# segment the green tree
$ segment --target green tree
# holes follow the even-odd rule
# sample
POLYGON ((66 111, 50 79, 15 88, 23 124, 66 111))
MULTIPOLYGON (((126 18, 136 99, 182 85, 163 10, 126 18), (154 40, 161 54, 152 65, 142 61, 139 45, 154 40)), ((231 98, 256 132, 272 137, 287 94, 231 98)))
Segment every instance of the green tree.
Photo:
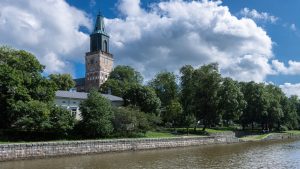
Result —
POLYGON ((49 75, 49 77, 50 81, 54 83, 56 90, 70 90, 70 89, 75 87, 75 82, 73 80, 72 76, 69 74, 53 74, 49 75))
POLYGON ((245 108, 241 117, 241 123, 244 129, 247 125, 251 124, 252 130, 254 129, 255 123, 261 123, 262 121, 262 117, 267 115, 268 103, 268 97, 266 94, 265 89, 265 85, 261 83, 259 84, 256 83, 252 81, 253 82, 244 82, 240 83, 241 88, 244 95, 244 99, 246 100, 247 104, 245 108))
POLYGON ((274 125, 277 125, 277 130, 280 130, 280 128, 284 115, 284 113, 282 107, 282 100, 284 99, 285 95, 279 87, 274 85, 273 85, 270 84, 265 87, 265 90, 267 97, 266 99, 268 103, 266 104, 267 108, 267 112, 262 118, 262 126, 268 126, 266 127, 272 129, 274 125))
POLYGON ((72 116, 69 110, 64 109, 64 108, 53 105, 52 106, 50 110, 49 121, 51 126, 50 130, 53 131, 54 131, 60 135, 65 136, 67 135, 69 131, 73 129, 75 122, 75 117, 72 116))
POLYGON ((44 66, 39 63, 35 56, 23 50, 18 50, 7 47, 0 47, 0 128, 8 128, 18 120, 18 118, 23 116, 24 113, 21 109, 20 112, 12 111, 16 105, 19 100, 25 103, 34 100, 38 100, 42 102, 48 102, 53 100, 54 98, 55 89, 52 83, 51 83, 45 78, 40 74, 44 71, 44 66))
POLYGON ((282 124, 288 128, 286 129, 298 129, 300 128, 299 123, 300 118, 299 111, 299 107, 298 107, 300 102, 299 101, 298 97, 294 95, 289 98, 285 97, 283 98, 281 103, 284 115, 282 124))
POLYGON ((179 119, 182 115, 182 110, 183 112, 181 104, 176 100, 172 100, 168 106, 167 106, 165 111, 163 112, 162 117, 165 123, 166 122, 171 123, 173 126, 174 128, 176 124, 179 125, 180 119, 179 119))
POLYGON ((109 135, 113 130, 113 126, 111 121, 113 116, 113 112, 111 107, 111 103, 105 98, 98 93, 98 92, 94 90, 90 90, 92 91, 88 94, 88 98, 82 102, 81 101, 80 107, 82 118, 81 124, 84 134, 88 137, 104 137, 109 135))
POLYGON ((184 118, 184 119, 183 123, 186 128, 187 134, 188 136, 189 133, 189 128, 191 127, 195 127, 196 123, 196 121, 197 121, 195 116, 192 114, 188 114, 190 115, 186 115, 184 118))
POLYGON ((161 72, 157 74, 154 79, 150 81, 148 85, 154 89, 157 95, 161 101, 161 105, 164 107, 168 106, 171 102, 173 100, 177 99, 178 97, 178 86, 176 82, 176 77, 173 73, 169 72, 161 72))
POLYGON ((180 95, 180 101, 182 106, 183 112, 186 115, 195 113, 193 111, 193 109, 194 90, 195 90, 193 83, 193 77, 194 69, 192 66, 188 65, 185 66, 183 66, 180 70, 181 77, 180 78, 180 86, 181 90, 180 95))
POLYGON ((220 98, 218 108, 223 120, 225 120, 225 124, 228 126, 229 121, 238 121, 246 105, 246 101, 244 100, 244 96, 239 87, 237 83, 230 78, 224 78, 220 90, 218 94, 220 98))
POLYGON ((152 88, 145 86, 140 85, 136 84, 138 85, 133 85, 125 92, 124 97, 124 102, 125 106, 131 105, 135 107, 139 107, 141 110, 142 111, 146 113, 154 113, 158 114, 159 112, 159 108, 161 103, 155 92, 152 88))
POLYGON ((215 125, 219 122, 218 105, 219 100, 218 93, 220 89, 221 80, 221 76, 218 71, 218 65, 216 64, 207 64, 209 65, 204 65, 198 69, 195 70, 192 77, 193 81, 194 91, 193 103, 193 107, 195 114, 195 115, 198 120, 202 120, 204 125, 203 130, 204 131, 205 130, 207 126, 215 125))
POLYGON ((123 97, 124 93, 131 85, 140 84, 143 82, 143 78, 140 73, 129 66, 124 66, 120 65, 114 68, 114 69, 110 74, 107 81, 102 85, 101 84, 100 90, 102 93, 106 93, 110 90, 112 94, 121 97, 123 97))
POLYGON ((19 128, 31 131, 45 131, 51 127, 49 120, 50 111, 48 105, 42 102, 33 100, 35 101, 30 101, 26 102, 18 101, 16 105, 15 103, 14 111, 21 112, 24 114, 16 121, 15 125, 19 128))

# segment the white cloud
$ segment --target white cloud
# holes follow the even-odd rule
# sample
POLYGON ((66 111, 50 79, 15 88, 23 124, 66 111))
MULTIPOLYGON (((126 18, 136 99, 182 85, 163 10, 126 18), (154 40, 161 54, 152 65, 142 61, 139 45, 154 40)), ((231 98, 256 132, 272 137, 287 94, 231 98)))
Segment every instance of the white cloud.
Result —
POLYGON ((279 86, 284 92, 284 94, 285 92, 287 96, 296 95, 300 97, 300 83, 293 84, 289 83, 284 83, 284 84, 279 86))
POLYGON ((257 21, 261 21, 275 23, 278 19, 278 17, 272 15, 266 12, 258 12, 258 11, 254 9, 250 10, 249 8, 243 8, 240 12, 241 15, 247 18, 250 18, 257 21))
POLYGON ((300 75, 300 62, 294 61, 288 61, 288 66, 285 66, 284 63, 277 60, 272 60, 272 64, 277 74, 292 75, 300 75))
POLYGON ((291 24, 290 27, 291 30, 296 31, 297 29, 296 25, 295 24, 291 24))
POLYGON ((111 49, 115 57, 115 61, 119 64, 128 64, 133 66, 143 73, 147 78, 151 78, 153 74, 161 70, 177 71, 181 66, 188 64, 196 66, 213 62, 219 62, 221 71, 225 76, 230 76, 238 80, 251 81, 263 81, 267 75, 273 72, 269 62, 273 56, 271 39, 263 29, 257 25, 252 19, 246 18, 239 19, 230 13, 228 7, 222 5, 220 1, 191 1, 187 2, 178 0, 163 2, 152 4, 149 10, 141 9, 139 0, 123 0, 119 2, 118 7, 123 17, 122 19, 118 18, 105 20, 108 31, 111 36, 111 49))
POLYGON ((87 15, 87 14, 71 6, 63 0, 29 0, 25 1, 21 0, 2 0, 0 3, 0 30, 1 34, 0 43, 21 49, 24 49, 34 53, 43 64, 46 65, 46 73, 52 73, 73 72, 71 63, 78 62, 83 62, 84 54, 88 49, 89 41, 89 36, 79 31, 80 27, 86 27, 91 29, 92 25, 91 20, 87 15))

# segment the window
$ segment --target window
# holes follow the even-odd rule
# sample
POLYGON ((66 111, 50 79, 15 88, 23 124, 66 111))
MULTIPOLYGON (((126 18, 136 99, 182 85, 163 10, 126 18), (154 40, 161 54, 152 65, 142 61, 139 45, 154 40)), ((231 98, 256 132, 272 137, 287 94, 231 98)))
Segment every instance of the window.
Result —
POLYGON ((62 101, 62 103, 67 103, 64 101, 62 101))
POLYGON ((108 45, 106 40, 104 40, 104 52, 106 52, 107 54, 108 50, 108 45))
POLYGON ((76 117, 77 111, 77 107, 72 107, 70 108, 71 110, 71 115, 74 117, 76 117))

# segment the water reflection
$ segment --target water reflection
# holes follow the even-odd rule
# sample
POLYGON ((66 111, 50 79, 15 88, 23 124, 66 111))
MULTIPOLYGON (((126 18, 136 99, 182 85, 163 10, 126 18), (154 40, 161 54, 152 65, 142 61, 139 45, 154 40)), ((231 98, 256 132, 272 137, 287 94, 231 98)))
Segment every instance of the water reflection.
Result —
POLYGON ((177 168, 213 168, 247 169, 260 168, 268 168, 272 169, 283 168, 300 168, 300 141, 285 141, 283 142, 273 142, 269 143, 265 142, 257 143, 247 143, 227 145, 215 145, 207 146, 172 149, 157 150, 133 152, 114 153, 93 155, 66 157, 32 160, 5 162, 0 163, 0 169, 114 169, 148 168, 153 169, 168 168, 172 169, 177 168))

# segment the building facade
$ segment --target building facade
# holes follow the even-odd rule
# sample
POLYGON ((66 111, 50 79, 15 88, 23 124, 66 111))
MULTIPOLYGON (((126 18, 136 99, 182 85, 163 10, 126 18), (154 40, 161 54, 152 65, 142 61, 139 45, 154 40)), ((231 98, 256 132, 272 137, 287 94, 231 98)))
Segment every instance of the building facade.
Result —
MULTIPOLYGON (((70 111, 73 117, 78 120, 81 120, 81 113, 79 108, 80 104, 82 101, 87 99, 88 95, 89 94, 84 92, 68 91, 64 91, 58 90, 60 91, 56 91, 55 96, 55 104, 58 106, 60 106, 70 111)), ((104 97, 110 101, 112 105, 118 107, 123 105, 123 99, 119 97, 108 94, 100 94, 104 97)))
POLYGON ((86 53, 85 58, 85 67, 86 69, 85 78, 75 79, 77 92, 78 91, 88 91, 93 88, 99 88, 107 79, 109 75, 113 68, 113 63, 114 61, 113 56, 110 52, 109 45, 109 35, 105 32, 104 18, 103 16, 100 12, 97 16, 97 17, 94 30, 90 36, 90 51, 86 53))

